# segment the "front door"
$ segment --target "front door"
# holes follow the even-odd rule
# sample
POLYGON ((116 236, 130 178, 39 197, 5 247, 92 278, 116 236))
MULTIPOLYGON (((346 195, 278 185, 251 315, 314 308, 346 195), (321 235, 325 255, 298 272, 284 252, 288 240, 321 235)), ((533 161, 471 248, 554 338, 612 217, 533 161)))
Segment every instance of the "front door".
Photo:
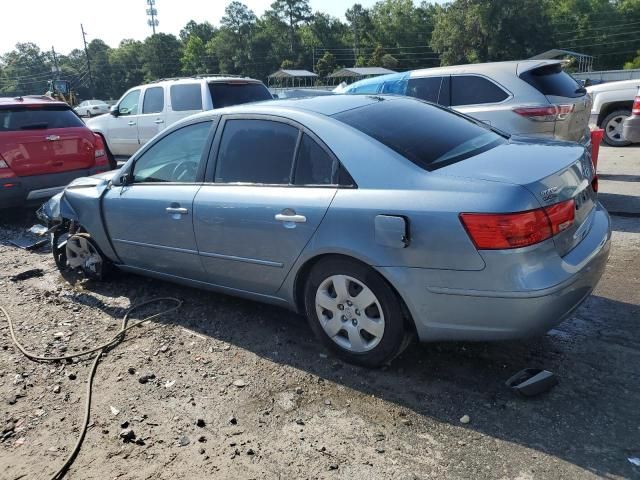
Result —
POLYGON ((127 93, 120 101, 117 106, 118 112, 117 116, 113 116, 109 119, 108 134, 110 147, 114 155, 121 156, 130 156, 134 154, 140 146, 138 136, 138 119, 140 96, 140 89, 136 89, 127 93))
POLYGON ((336 192, 335 175, 337 162, 312 138, 292 125, 271 120, 255 119, 226 119, 221 134, 213 182, 205 183, 196 196, 194 204, 194 221, 196 237, 208 282, 226 287, 268 295, 276 293, 292 266, 319 226, 336 192))
POLYGON ((103 209, 107 228, 117 254, 124 265, 186 278, 199 279, 203 277, 202 265, 199 259, 193 228, 193 200, 202 183, 203 167, 208 151, 207 145, 212 122, 206 121, 182 127, 159 139, 137 158, 131 168, 131 183, 123 187, 115 186, 105 195, 103 209))

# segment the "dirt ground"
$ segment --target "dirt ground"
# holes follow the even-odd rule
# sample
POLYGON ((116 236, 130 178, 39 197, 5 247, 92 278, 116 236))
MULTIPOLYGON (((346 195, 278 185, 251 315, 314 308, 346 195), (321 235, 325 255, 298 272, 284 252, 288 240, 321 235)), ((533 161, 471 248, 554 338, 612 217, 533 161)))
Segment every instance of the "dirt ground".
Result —
MULTIPOLYGON (((80 454, 68 475, 68 479, 271 478, 418 479, 434 478, 513 479, 640 478, 640 468, 628 460, 640 455, 640 211, 631 209, 640 196, 640 148, 603 149, 600 167, 602 198, 615 200, 613 251, 607 270, 597 290, 572 318, 542 338, 502 343, 439 343, 412 346, 387 369, 369 370, 347 365, 325 354, 303 319, 282 309, 121 273, 110 282, 69 284, 59 275, 47 249, 32 253, 7 245, 35 221, 29 212, 0 216, 0 302, 17 322, 17 335, 29 349, 49 355, 77 352, 112 337, 118 330, 123 312, 132 304, 158 296, 175 296, 185 301, 181 310, 133 331, 101 360, 96 376, 90 428, 80 454), (560 383, 548 393, 533 399, 516 398, 503 384, 508 377, 524 367, 542 367, 557 373, 560 383), (42 269, 44 276, 14 281, 9 277, 34 268, 42 269), (128 425, 138 441, 124 442, 119 435, 128 425), (464 415, 471 417, 467 425, 459 421, 464 415)), ((62 463, 75 443, 82 417, 86 379, 91 362, 40 364, 26 360, 14 347, 4 318, 0 320, 0 408, 3 432, 0 443, 0 479, 47 479, 62 463)), ((136 318, 161 306, 157 305, 140 311, 136 318)))

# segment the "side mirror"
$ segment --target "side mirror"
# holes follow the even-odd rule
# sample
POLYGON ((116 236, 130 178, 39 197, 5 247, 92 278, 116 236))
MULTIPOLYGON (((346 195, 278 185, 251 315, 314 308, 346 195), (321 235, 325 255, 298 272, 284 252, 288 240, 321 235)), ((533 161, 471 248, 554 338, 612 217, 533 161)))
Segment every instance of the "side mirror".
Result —
POLYGON ((115 117, 118 117, 120 112, 117 105, 114 105, 110 107, 110 114, 115 117))
POLYGON ((131 182, 131 177, 129 173, 130 172, 121 172, 121 173, 117 175, 112 179, 111 184, 114 186, 126 186, 130 184, 131 182))

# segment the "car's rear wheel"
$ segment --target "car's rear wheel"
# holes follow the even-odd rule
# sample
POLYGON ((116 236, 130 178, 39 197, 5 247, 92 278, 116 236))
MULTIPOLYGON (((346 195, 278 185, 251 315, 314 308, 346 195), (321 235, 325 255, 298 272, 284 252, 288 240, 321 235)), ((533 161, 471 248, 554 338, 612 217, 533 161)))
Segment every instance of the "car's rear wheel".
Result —
POLYGON ((631 115, 631 111, 627 110, 616 110, 607 115, 603 120, 601 125, 605 132, 604 140, 608 145, 616 147, 624 147, 632 143, 623 138, 623 121, 631 115))
POLYGON ((375 367, 389 363, 407 346, 407 333, 405 329, 405 318, 399 297, 382 277, 372 269, 358 262, 348 259, 335 258, 322 261, 312 268, 305 286, 305 308, 312 330, 325 346, 346 361, 368 367, 375 367))

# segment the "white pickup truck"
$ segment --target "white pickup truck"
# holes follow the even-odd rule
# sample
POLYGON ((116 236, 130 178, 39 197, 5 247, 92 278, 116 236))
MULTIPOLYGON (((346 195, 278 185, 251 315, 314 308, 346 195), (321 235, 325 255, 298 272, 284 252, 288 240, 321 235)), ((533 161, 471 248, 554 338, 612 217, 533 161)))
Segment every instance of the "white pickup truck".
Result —
POLYGON ((587 87, 587 91, 591 94, 593 101, 589 124, 594 125, 605 130, 604 141, 609 145, 619 147, 631 144, 623 135, 623 123, 626 118, 630 116, 635 96, 640 86, 640 79, 629 80, 605 83, 587 87))

